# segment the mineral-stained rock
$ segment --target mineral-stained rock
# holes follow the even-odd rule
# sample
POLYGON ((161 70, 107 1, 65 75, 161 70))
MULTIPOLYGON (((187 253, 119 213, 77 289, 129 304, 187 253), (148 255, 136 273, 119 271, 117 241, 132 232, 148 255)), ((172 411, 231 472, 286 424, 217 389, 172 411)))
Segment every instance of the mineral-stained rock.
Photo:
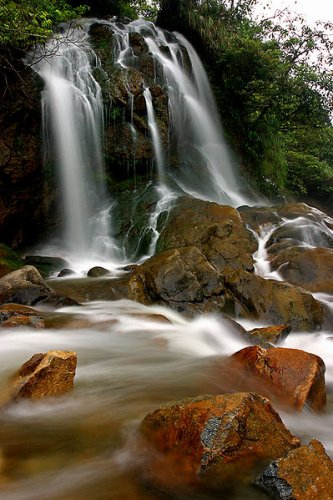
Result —
POLYGON ((5 304, 0 307, 0 326, 6 328, 10 327, 23 326, 29 326, 38 329, 46 327, 43 320, 39 315, 38 311, 30 307, 18 304, 5 304))
POLYGON ((255 341, 264 347, 270 344, 275 344, 280 342, 284 340, 288 336, 291 331, 291 327, 288 325, 273 325, 269 326, 260 328, 256 328, 246 332, 246 336, 255 341))
POLYGON ((145 417, 140 428, 147 444, 153 447, 152 461, 149 467, 154 481, 171 484, 175 481, 190 484, 203 481, 211 486, 221 486, 225 480, 239 475, 244 478, 253 465, 270 457, 280 457, 299 445, 298 439, 291 435, 267 399, 259 395, 251 393, 238 393, 213 396, 202 396, 166 404, 145 417))
POLYGON ((311 440, 308 446, 303 446, 289 452, 287 456, 272 462, 258 478, 256 484, 266 490, 276 498, 287 500, 331 500, 333 497, 333 465, 332 461, 325 452, 323 445, 316 440, 311 440))
POLYGON ((6 403, 20 400, 21 399, 39 399, 50 396, 54 396, 64 394, 72 389, 76 369, 77 359, 76 353, 69 351, 48 351, 50 352, 36 354, 21 367, 14 377, 8 392, 6 403))
POLYGON ((291 325, 294 331, 312 331, 320 328, 323 320, 323 308, 321 304, 313 298, 311 294, 295 286, 274 280, 265 279, 243 270, 238 270, 225 277, 225 287, 230 291, 237 301, 240 307, 240 314, 246 317, 258 318, 275 324, 284 323, 291 325))
POLYGON ((232 356, 226 370, 235 374, 235 383, 237 388, 241 390, 252 390, 273 398, 284 404, 291 406, 299 410, 306 406, 315 411, 322 410, 326 402, 325 377, 324 379, 325 365, 322 359, 317 356, 297 349, 277 348, 267 349, 257 346, 253 346, 242 349, 232 356))
POLYGON ((67 297, 58 296, 45 282, 35 267, 31 266, 25 266, 5 276, 0 279, 0 304, 13 303, 28 305, 34 305, 38 303, 46 303, 57 306, 60 305, 77 305, 77 302, 67 297))

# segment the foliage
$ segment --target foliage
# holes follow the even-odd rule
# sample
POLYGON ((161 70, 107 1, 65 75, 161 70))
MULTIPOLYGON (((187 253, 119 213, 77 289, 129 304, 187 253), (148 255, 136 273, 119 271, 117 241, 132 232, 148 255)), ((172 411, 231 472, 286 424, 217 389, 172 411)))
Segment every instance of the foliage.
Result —
POLYGON ((83 7, 71 8, 65 0, 27 0, 23 2, 10 0, 0 0, 0 46, 7 49, 16 49, 27 50, 33 45, 45 43, 50 36, 55 25, 63 21, 67 21, 74 18, 82 15, 84 11, 83 7))
POLYGON ((126 17, 130 19, 141 17, 154 21, 156 18, 158 7, 158 0, 144 1, 146 0, 68 0, 71 5, 76 6, 83 4, 88 7, 90 15, 103 17, 108 16, 113 16, 126 17))
POLYGON ((332 127, 330 120, 333 110, 333 75, 329 69, 332 63, 333 43, 332 37, 333 25, 329 23, 319 23, 310 28, 299 15, 296 19, 287 9, 270 18, 256 19, 252 11, 258 0, 162 0, 159 21, 166 27, 178 22, 177 28, 191 38, 204 59, 211 77, 223 122, 230 140, 241 156, 248 171, 262 189, 269 193, 290 189, 299 194, 305 193, 320 196, 320 192, 331 192, 327 183, 332 183, 333 158, 331 144, 326 139, 329 135, 332 142, 332 127), (172 12, 177 12, 172 20, 172 12))

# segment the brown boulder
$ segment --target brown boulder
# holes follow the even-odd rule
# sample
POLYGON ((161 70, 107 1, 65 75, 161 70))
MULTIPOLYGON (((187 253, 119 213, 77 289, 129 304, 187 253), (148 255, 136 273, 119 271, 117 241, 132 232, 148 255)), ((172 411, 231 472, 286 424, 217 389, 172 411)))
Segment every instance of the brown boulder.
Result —
POLYGON ((313 298, 311 294, 295 286, 274 280, 265 279, 243 270, 239 270, 232 273, 225 277, 225 286, 232 294, 235 298, 239 306, 239 314, 245 317, 258 319, 268 321, 276 324, 283 323, 291 325, 294 331, 313 331, 321 327, 323 320, 323 308, 321 304, 313 298))
POLYGON ((283 265, 279 271, 283 278, 289 282, 302 287, 311 292, 324 292, 333 293, 333 249, 323 248, 311 248, 307 249, 300 249, 296 252, 284 251, 279 253, 272 263, 273 268, 283 265))
POLYGON ((229 206, 222 206, 217 204, 196 199, 182 198, 176 207, 170 211, 167 222, 160 235, 157 245, 157 252, 174 248, 196 246, 213 266, 224 274, 233 269, 253 270, 253 264, 252 255, 257 248, 257 243, 252 233, 244 225, 237 210, 229 206))
POLYGON ((306 406, 315 411, 322 410, 326 403, 325 374, 325 364, 320 357, 297 349, 277 348, 267 349, 257 346, 252 346, 243 349, 231 356, 230 360, 227 366, 227 371, 236 374, 235 380, 237 390, 252 390, 273 398, 281 403, 299 410, 306 406))
POLYGON ((291 331, 291 327, 288 325, 273 325, 269 326, 260 328, 256 328, 246 332, 246 336, 255 341, 264 347, 269 345, 278 343, 284 340, 288 336, 291 331))
POLYGON ((291 435, 267 399, 259 395, 250 393, 240 393, 199 397, 166 404, 145 417, 140 428, 147 444, 153 447, 152 461, 149 467, 154 480, 161 483, 175 484, 195 484, 200 481, 208 482, 209 486, 221 486, 224 480, 237 476, 244 477, 249 469, 259 461, 284 455, 292 449, 299 446, 299 440, 291 435))
POLYGON ((333 497, 333 465, 332 461, 326 453, 322 444, 316 440, 311 440, 308 446, 303 446, 289 452, 287 456, 271 463, 255 483, 277 498, 284 499, 307 500, 331 500, 333 497))
POLYGON ((50 352, 35 354, 32 358, 22 365, 18 372, 14 376, 11 385, 5 398, 6 403, 17 401, 23 399, 39 399, 50 396, 60 395, 72 390, 77 362, 77 357, 76 353, 69 351, 48 351, 50 352))

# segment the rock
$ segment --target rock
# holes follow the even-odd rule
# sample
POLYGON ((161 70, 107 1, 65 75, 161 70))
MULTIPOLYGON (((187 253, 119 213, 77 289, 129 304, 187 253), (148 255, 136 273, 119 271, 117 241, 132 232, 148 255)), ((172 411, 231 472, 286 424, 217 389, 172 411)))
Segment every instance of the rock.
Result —
POLYGON ((256 484, 261 487, 276 498, 282 499, 309 500, 331 500, 333 497, 333 465, 332 461, 326 453, 322 444, 316 440, 311 440, 308 446, 302 446, 297 449, 290 451, 287 456, 270 463, 263 473, 256 479, 256 484))
POLYGON ((238 312, 241 316, 263 320, 275 324, 289 324, 296 331, 314 331, 321 327, 323 320, 323 308, 321 304, 313 298, 311 294, 295 286, 274 280, 268 280, 250 273, 243 270, 239 270, 229 274, 224 279, 225 286, 231 293, 238 304, 239 310, 238 312))
POLYGON ((23 262, 19 255, 11 249, 4 244, 0 244, 0 278, 13 271, 23 266, 23 262))
MULTIPOLYGON (((297 349, 279 348, 265 349, 258 346, 252 346, 243 349, 231 356, 226 371, 236 374, 235 381, 237 390, 249 390, 257 392, 299 410, 305 407, 310 408, 314 411, 320 411, 325 407, 326 401, 325 378, 324 379, 325 365, 320 357, 297 349)), ((222 372, 221 377, 225 378, 222 372)))
POLYGON ((224 275, 234 269, 253 270, 253 261, 252 254, 257 248, 257 242, 252 233, 244 225, 236 209, 228 206, 222 206, 218 204, 190 198, 182 198, 176 207, 171 210, 166 223, 160 234, 157 244, 157 252, 175 248, 195 246, 201 251, 211 265, 224 275))
POLYGON ((24 256, 24 264, 34 266, 39 272, 43 278, 47 278, 53 273, 63 268, 68 265, 68 262, 62 258, 49 256, 29 255, 24 256))
POLYGON ((147 445, 153 448, 151 459, 148 467, 154 479, 160 482, 174 485, 174 481, 184 483, 195 484, 201 481, 213 487, 221 487, 225 481, 239 476, 244 479, 251 468, 263 460, 284 455, 289 451, 299 446, 299 440, 291 435, 267 399, 259 395, 250 393, 238 393, 213 396, 205 396, 169 403, 150 413, 143 421, 140 429, 147 445))
POLYGON ((291 331, 291 327, 288 325, 273 325, 269 326, 260 328, 256 328, 246 332, 246 336, 253 340, 260 343, 261 346, 266 347, 271 344, 275 344, 280 342, 284 340, 288 336, 291 331))
POLYGON ((95 266, 88 271, 87 276, 95 278, 110 275, 110 271, 104 268, 99 266, 95 266))
POLYGON ((50 352, 36 354, 31 357, 19 370, 14 376, 6 398, 8 403, 18 401, 22 399, 30 399, 34 400, 52 396, 62 395, 72 390, 77 361, 77 357, 76 353, 69 351, 48 351, 50 352))
POLYGON ((23 305, 15 304, 7 304, 0 306, 0 326, 6 328, 10 327, 23 326, 30 326, 37 329, 45 328, 45 324, 43 319, 39 316, 38 312, 34 309, 23 305))
POLYGON ((313 248, 305 249, 303 248, 296 252, 281 251, 272 262, 273 269, 282 265, 279 271, 283 278, 287 281, 303 288, 311 292, 322 292, 333 293, 333 249, 321 248, 313 248))
POLYGON ((70 298, 56 295, 54 291, 49 287, 47 285, 35 267, 31 266, 25 266, 20 269, 16 270, 0 279, 0 304, 13 303, 28 305, 34 305, 40 303, 45 303, 56 306, 69 305, 77 305, 77 302, 70 298))
POLYGON ((129 35, 129 44, 133 51, 133 55, 137 56, 143 53, 147 53, 148 51, 148 46, 144 38, 140 33, 136 32, 130 32, 129 35))
POLYGON ((76 274, 73 270, 66 268, 64 269, 62 269, 59 273, 57 277, 61 278, 62 277, 72 276, 76 274))

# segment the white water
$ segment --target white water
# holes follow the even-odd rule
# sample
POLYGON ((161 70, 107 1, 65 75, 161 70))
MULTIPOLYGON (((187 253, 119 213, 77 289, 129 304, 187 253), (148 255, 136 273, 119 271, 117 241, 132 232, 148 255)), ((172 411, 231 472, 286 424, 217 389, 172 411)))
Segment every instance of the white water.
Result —
POLYGON ((111 226, 111 203, 107 199, 103 182, 104 171, 102 146, 103 124, 103 106, 101 98, 101 89, 92 74, 92 62, 96 63, 96 57, 87 41, 87 33, 83 30, 74 30, 58 36, 48 44, 46 49, 51 55, 35 64, 35 68, 45 81, 42 104, 44 127, 44 155, 47 163, 56 160, 58 166, 63 206, 63 222, 64 228, 61 244, 62 249, 70 260, 79 261, 86 259, 94 260, 101 258, 115 259, 120 256, 115 253, 116 247, 110 236, 111 226))

